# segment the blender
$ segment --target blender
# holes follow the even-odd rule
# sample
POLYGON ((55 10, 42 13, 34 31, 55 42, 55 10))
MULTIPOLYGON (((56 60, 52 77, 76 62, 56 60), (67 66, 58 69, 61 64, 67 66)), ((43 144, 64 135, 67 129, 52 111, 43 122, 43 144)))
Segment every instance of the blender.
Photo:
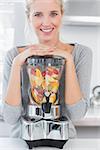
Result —
POLYGON ((27 108, 25 116, 22 117, 22 139, 24 139, 27 143, 29 147, 30 150, 34 147, 45 146, 56 147, 62 149, 64 145, 67 141, 69 137, 69 124, 68 120, 65 116, 61 116, 60 113, 61 112, 60 105, 60 99, 61 101, 60 94, 60 84, 62 76, 63 71, 65 68, 66 61, 63 57, 55 56, 32 56, 28 58, 27 57, 26 63, 27 71, 29 79, 30 85, 28 89, 29 102, 27 108))

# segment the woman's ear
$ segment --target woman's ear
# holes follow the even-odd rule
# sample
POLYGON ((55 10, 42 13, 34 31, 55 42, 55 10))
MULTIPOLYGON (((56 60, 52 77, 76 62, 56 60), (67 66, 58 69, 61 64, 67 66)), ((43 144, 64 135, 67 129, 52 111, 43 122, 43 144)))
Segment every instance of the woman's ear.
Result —
POLYGON ((61 10, 61 14, 63 18, 64 12, 64 10, 61 10))

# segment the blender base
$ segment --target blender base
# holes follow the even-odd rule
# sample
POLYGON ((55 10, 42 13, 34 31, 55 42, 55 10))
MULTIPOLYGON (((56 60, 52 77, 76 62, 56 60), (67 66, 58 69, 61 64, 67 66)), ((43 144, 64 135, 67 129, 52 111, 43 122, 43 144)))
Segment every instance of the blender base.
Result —
POLYGON ((29 149, 32 149, 34 147, 55 147, 61 149, 63 149, 64 144, 69 140, 59 140, 45 139, 41 139, 41 140, 27 141, 25 140, 29 147, 29 149))

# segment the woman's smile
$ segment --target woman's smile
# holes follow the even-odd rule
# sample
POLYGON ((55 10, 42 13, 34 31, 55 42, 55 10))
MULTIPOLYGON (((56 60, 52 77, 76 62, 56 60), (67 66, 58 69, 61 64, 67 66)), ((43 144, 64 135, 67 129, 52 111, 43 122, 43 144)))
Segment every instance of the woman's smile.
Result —
POLYGON ((43 31, 41 32, 45 35, 49 35, 53 32, 54 28, 41 28, 40 31, 43 31))

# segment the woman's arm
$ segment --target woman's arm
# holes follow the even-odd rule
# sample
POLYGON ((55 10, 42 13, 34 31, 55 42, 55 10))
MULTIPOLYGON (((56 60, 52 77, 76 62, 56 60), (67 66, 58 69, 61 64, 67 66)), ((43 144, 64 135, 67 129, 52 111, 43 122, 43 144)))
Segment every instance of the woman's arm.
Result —
POLYGON ((72 57, 69 59, 67 59, 66 64, 66 73, 65 86, 65 90, 66 88, 65 93, 65 103, 69 105, 70 105, 77 103, 81 98, 82 100, 83 94, 82 96, 82 92, 80 88, 76 73, 74 62, 72 57))
MULTIPOLYGON (((16 57, 18 55, 18 51, 17 53, 16 49, 11 49, 11 50, 7 52, 4 62, 3 77, 3 82, 2 95, 3 103, 2 101, 3 105, 3 110, 2 114, 3 112, 3 117, 6 122, 10 124, 15 124, 18 119, 19 121, 19 119, 21 115, 22 108, 21 105, 16 106, 10 105, 7 103, 6 104, 5 98, 7 91, 8 84, 10 76, 11 69, 12 65, 12 62, 15 56, 16 57)), ((14 84, 15 83, 13 83, 12 88, 14 84)))
POLYGON ((19 106, 21 103, 21 81, 20 76, 21 66, 20 65, 16 65, 18 64, 14 61, 13 61, 10 74, 9 83, 7 89, 6 96, 5 97, 5 101, 6 103, 11 105, 14 106, 19 106))
MULTIPOLYGON (((77 102, 71 104, 69 103, 67 104, 66 102, 66 109, 69 116, 71 120, 76 121, 83 117, 84 117, 84 116, 87 111, 89 105, 89 101, 90 87, 91 80, 92 64, 92 53, 91 49, 88 48, 84 46, 79 48, 81 48, 80 56, 79 54, 79 60, 78 58, 77 63, 75 67, 77 80, 78 80, 78 84, 79 84, 82 95, 82 98, 78 99, 78 101, 75 101, 77 102)), ((72 93, 76 90, 74 88, 71 93, 72 93)))

